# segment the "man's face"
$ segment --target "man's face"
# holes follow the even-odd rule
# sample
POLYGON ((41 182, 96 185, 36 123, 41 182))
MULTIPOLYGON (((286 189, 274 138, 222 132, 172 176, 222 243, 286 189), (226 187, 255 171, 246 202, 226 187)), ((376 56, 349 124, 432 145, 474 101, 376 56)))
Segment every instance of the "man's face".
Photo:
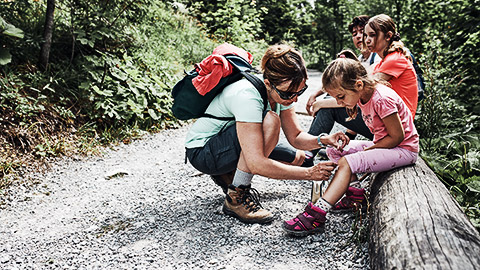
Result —
POLYGON ((360 50, 362 49, 362 45, 364 28, 365 27, 357 26, 353 28, 352 35, 352 40, 354 44, 355 47, 360 50))

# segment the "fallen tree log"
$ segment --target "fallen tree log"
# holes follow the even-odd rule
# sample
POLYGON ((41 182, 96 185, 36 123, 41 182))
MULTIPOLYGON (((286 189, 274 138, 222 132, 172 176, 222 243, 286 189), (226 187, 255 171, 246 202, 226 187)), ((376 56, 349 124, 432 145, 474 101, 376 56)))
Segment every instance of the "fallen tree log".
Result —
POLYGON ((371 227, 369 245, 371 269, 377 270, 395 269, 480 269, 480 236, 457 203, 446 188, 420 157, 416 165, 376 174, 371 184, 370 201, 370 223, 371 227))

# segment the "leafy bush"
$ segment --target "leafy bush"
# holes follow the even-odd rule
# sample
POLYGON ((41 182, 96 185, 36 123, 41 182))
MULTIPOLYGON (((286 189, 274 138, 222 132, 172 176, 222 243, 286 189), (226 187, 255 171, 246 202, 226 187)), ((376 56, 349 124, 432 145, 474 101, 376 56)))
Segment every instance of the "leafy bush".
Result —
POLYGON ((176 121, 172 116, 169 109, 171 105, 170 88, 180 75, 183 68, 209 54, 214 45, 204 34, 197 29, 195 23, 182 14, 172 13, 170 7, 163 3, 151 3, 147 1, 127 2, 116 0, 97 3, 93 5, 88 1, 58 1, 55 16, 55 31, 48 74, 37 73, 36 65, 30 61, 38 51, 40 38, 41 20, 35 18, 45 10, 45 1, 39 1, 32 4, 28 1, 16 1, 6 4, 0 15, 7 16, 24 29, 34 29, 26 32, 26 39, 37 41, 29 44, 22 43, 14 55, 14 69, 23 65, 28 67, 30 75, 26 75, 41 85, 31 84, 31 88, 42 89, 47 83, 53 91, 45 93, 50 100, 66 108, 86 121, 94 121, 101 126, 112 126, 135 125, 141 128, 163 128, 174 125, 176 121), (9 17, 18 15, 21 20, 9 17), (48 78, 53 78, 52 82, 47 82, 48 78))
POLYGON ((153 130, 171 127, 177 124, 170 111, 171 102, 170 89, 182 74, 183 69, 190 69, 193 63, 197 62, 210 53, 215 46, 215 42, 208 40, 205 34, 198 29, 195 21, 178 12, 172 12, 171 7, 162 2, 138 1, 126 3, 122 1, 103 1, 93 5, 88 1, 57 1, 55 16, 55 26, 49 66, 47 72, 39 72, 36 66, 41 42, 42 17, 45 9, 45 1, 34 1, 18 0, 1 4, 0 17, 24 31, 24 40, 1 39, 5 47, 11 48, 12 62, 0 67, 0 144, 0 178, 35 159, 70 153, 87 153, 100 144, 107 144, 122 140, 127 141, 141 133, 136 129, 153 130))
MULTIPOLYGON (((6 37, 23 38, 24 36, 23 31, 20 29, 8 23, 0 16, 0 36, 3 39, 8 38, 6 37)), ((0 65, 5 65, 11 62, 11 55, 9 50, 10 49, 3 47, 7 45, 5 44, 0 43, 0 65)))
POLYGON ((480 116, 469 111, 461 100, 458 100, 458 92, 465 83, 464 70, 453 70, 449 67, 444 65, 444 61, 450 53, 441 54, 437 47, 441 44, 431 41, 429 53, 425 55, 424 61, 426 65, 425 74, 427 85, 425 92, 426 98, 421 102, 415 122, 420 134, 421 155, 426 162, 444 183, 461 206, 474 225, 480 230, 480 146, 478 125, 480 116))
POLYGON ((217 1, 185 1, 196 18, 201 22, 200 27, 205 31, 209 33, 211 39, 240 45, 254 40, 258 39, 260 32, 260 12, 255 1, 247 0, 221 0, 217 1))

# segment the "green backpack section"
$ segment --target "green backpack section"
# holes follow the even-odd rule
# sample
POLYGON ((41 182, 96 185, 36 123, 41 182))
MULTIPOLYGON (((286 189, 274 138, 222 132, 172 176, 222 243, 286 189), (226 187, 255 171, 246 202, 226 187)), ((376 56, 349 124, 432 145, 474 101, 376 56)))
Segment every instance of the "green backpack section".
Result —
POLYGON ((211 102, 216 96, 222 92, 225 87, 243 78, 245 78, 258 90, 262 97, 265 111, 267 107, 267 95, 265 86, 262 80, 251 73, 256 73, 255 70, 247 60, 237 55, 231 54, 226 55, 223 55, 234 68, 232 74, 229 75, 220 79, 219 83, 211 90, 203 96, 197 91, 192 82, 193 79, 198 76, 198 72, 195 69, 186 73, 185 77, 174 86, 172 90, 172 94, 174 101, 172 108, 173 115, 180 120, 186 120, 204 117, 208 117, 223 120, 236 120, 232 117, 219 117, 204 113, 211 102))

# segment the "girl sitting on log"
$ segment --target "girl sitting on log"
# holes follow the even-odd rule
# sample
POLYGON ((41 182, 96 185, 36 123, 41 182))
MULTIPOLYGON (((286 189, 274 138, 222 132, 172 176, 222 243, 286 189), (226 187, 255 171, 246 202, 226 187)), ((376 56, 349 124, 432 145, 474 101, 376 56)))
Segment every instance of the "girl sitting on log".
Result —
POLYGON ((288 233, 300 236, 306 235, 323 230, 327 212, 331 210, 343 210, 350 209, 360 206, 365 200, 365 191, 361 187, 355 174, 359 173, 378 172, 416 163, 419 149, 419 137, 413 122, 412 113, 397 93, 368 74, 364 66, 357 59, 338 58, 329 64, 322 76, 323 87, 326 92, 337 100, 338 104, 346 107, 349 117, 355 118, 358 105, 361 109, 364 122, 374 135, 373 141, 353 140, 343 149, 327 148, 327 154, 330 159, 338 164, 338 169, 323 196, 314 204, 308 203, 304 212, 292 219, 284 222, 283 227, 288 233), (338 200, 345 194, 344 198, 340 201, 338 200))
POLYGON ((382 60, 376 65, 373 72, 374 77, 388 82, 393 90, 400 96, 410 110, 414 118, 418 104, 418 89, 417 76, 412 61, 411 53, 405 48, 403 43, 400 39, 400 35, 396 30, 395 22, 388 15, 380 14, 369 19, 364 29, 364 42, 370 51, 378 54, 382 60))

